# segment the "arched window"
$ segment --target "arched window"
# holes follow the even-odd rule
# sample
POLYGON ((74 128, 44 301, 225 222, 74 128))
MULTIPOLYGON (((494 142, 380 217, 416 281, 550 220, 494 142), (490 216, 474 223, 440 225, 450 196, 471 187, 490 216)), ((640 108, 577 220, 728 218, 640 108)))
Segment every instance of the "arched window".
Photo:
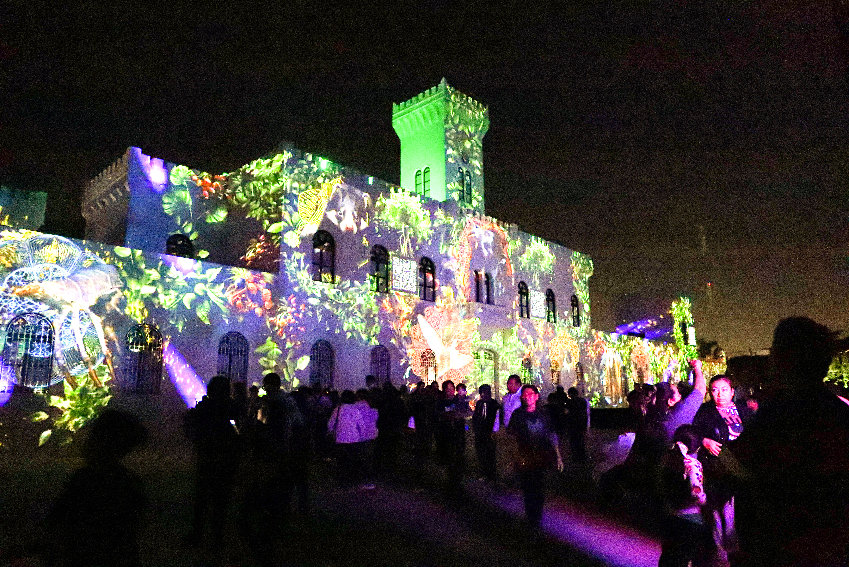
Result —
POLYGON ((375 292, 384 293, 389 293, 390 261, 388 250, 380 245, 374 245, 371 251, 371 290, 375 292))
POLYGON ((430 196, 430 167, 425 167, 423 171, 423 187, 422 194, 426 197, 430 196))
POLYGON ((54 349, 54 331, 51 322, 42 315, 34 313, 27 313, 14 317, 6 327, 6 339, 3 351, 3 363, 13 369, 15 382, 20 385, 32 388, 45 388, 50 386, 54 349))
POLYGON ((417 170, 415 174, 415 191, 417 194, 421 194, 422 188, 422 172, 421 170, 417 170))
POLYGON ((475 302, 482 302, 483 300, 482 279, 482 275, 480 271, 476 270, 474 272, 475 294, 475 302))
POLYGON ((554 292, 549 288, 546 292, 546 321, 552 323, 556 323, 556 309, 555 296, 554 292))
POLYGON ((424 257, 420 259, 418 275, 418 287, 420 299, 431 302, 435 301, 435 289, 436 285, 435 278, 435 266, 431 259, 424 257))
POLYGON ((335 363, 335 354, 332 346, 327 340, 317 340, 312 347, 310 357, 310 384, 325 387, 332 387, 333 383, 333 374, 335 363))
POLYGON ((465 172, 465 195, 464 200, 467 205, 471 205, 473 200, 472 182, 471 173, 468 169, 465 172))
POLYGON ((527 284, 524 282, 519 282, 518 286, 519 306, 519 318, 530 318, 530 303, 529 290, 527 284))
POLYGON ((327 283, 334 283, 335 279, 335 242, 332 236, 326 231, 320 230, 315 233, 313 240, 313 250, 312 267, 313 269, 312 280, 327 283))
POLYGON ((436 380, 438 373, 436 356, 431 349, 427 349, 421 353, 421 364, 424 370, 424 376, 421 377, 426 385, 431 383, 436 380))
POLYGON ((571 306, 572 319, 572 323, 574 327, 581 327, 581 321, 580 306, 579 301, 576 295, 572 295, 570 300, 571 306))
POLYGON ((218 348, 218 355, 217 374, 226 376, 230 378, 231 383, 247 381, 249 349, 249 344, 247 340, 241 333, 235 332, 228 332, 221 338, 218 348))
POLYGON ((484 278, 485 296, 485 302, 490 305, 494 303, 493 292, 493 281, 492 277, 490 273, 486 273, 484 278))
POLYGON ((127 388, 136 393, 159 394, 161 386, 163 359, 163 343, 161 334, 155 326, 147 323, 133 325, 126 335, 126 347, 129 355, 125 359, 124 382, 127 388))
POLYGON ((380 344, 371 349, 370 358, 370 372, 377 380, 378 385, 391 381, 390 374, 390 357, 388 349, 380 344))
POLYGON ((458 182, 459 186, 458 193, 458 200, 461 204, 465 204, 465 198, 466 194, 465 187, 465 177, 463 168, 458 168, 458 182))
POLYGON ((189 237, 183 234, 177 233, 169 236, 166 242, 166 254, 176 256, 188 258, 194 258, 194 247, 192 242, 189 237))

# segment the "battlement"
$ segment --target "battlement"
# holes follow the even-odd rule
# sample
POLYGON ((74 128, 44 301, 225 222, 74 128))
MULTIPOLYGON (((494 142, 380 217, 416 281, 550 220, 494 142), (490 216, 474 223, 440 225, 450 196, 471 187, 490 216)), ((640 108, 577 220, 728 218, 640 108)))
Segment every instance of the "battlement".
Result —
POLYGON ((115 187, 117 185, 121 187, 125 186, 128 172, 128 162, 130 149, 128 148, 123 155, 90 181, 85 187, 82 204, 84 213, 93 209, 105 207, 110 201, 114 203, 117 199, 115 187))

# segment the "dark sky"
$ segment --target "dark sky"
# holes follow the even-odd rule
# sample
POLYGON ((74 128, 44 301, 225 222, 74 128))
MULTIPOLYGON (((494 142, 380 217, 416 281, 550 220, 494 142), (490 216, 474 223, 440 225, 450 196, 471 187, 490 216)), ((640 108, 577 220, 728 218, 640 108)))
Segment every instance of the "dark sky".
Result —
POLYGON ((231 171, 285 141, 393 182, 399 181, 399 144, 391 126, 391 107, 446 78, 451 85, 489 106, 492 125, 484 141, 487 213, 592 256, 596 267, 591 283, 594 328, 613 329, 619 304, 685 293, 693 298, 699 336, 718 341, 732 355, 768 346, 775 323, 784 316, 804 313, 832 326, 849 330, 847 219, 849 211, 849 8, 840 2, 655 1, 579 2, 555 12, 537 3, 475 3, 403 1, 384 11, 298 2, 225 4, 208 11, 198 3, 178 2, 157 10, 137 2, 20 2, 14 0, 0 11, 0 185, 49 191, 48 230, 82 235, 78 197, 84 184, 134 144, 156 157, 212 172, 231 171))

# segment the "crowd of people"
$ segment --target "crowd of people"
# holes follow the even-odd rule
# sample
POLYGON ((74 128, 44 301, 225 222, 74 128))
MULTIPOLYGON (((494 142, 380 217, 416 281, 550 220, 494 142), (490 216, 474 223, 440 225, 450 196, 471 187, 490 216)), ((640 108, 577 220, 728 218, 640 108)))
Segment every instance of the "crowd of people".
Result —
MULTIPOLYGON (((410 449, 411 470, 424 476, 431 462, 444 469, 444 491, 450 498, 461 494, 470 468, 466 460, 466 437, 473 439, 479 481, 517 486, 522 492, 528 525, 537 529, 542 521, 547 471, 563 470, 563 454, 580 464, 587 461, 586 438, 590 420, 589 405, 576 389, 558 388, 542 403, 538 388, 511 374, 500 402, 494 398, 491 385, 483 384, 471 399, 464 384, 419 382, 411 391, 365 377, 365 387, 357 391, 301 387, 284 394, 278 374, 265 375, 261 390, 217 376, 210 380, 205 397, 185 415, 185 431, 196 452, 193 525, 185 540, 189 546, 221 542, 229 510, 237 511, 241 534, 259 565, 271 565, 275 538, 295 514, 310 514, 310 464, 315 458, 335 463, 339 484, 352 489, 372 490, 377 479, 397 476, 403 451, 410 449), (240 465, 252 474, 239 476, 240 465)), ((837 346, 833 332, 809 319, 792 317, 778 324, 771 352, 772 371, 757 396, 737 395, 732 378, 723 374, 706 379, 697 360, 689 361, 691 381, 638 384, 628 397, 636 437, 626 459, 601 475, 598 492, 610 502, 625 502, 643 516, 656 518, 664 536, 660 566, 846 565, 849 554, 849 401, 830 392, 823 381, 837 346)), ((121 516, 132 515, 143 503, 136 481, 120 464, 121 457, 144 438, 137 426, 108 411, 95 422, 89 442, 89 463, 64 492, 51 518, 59 527, 81 513, 74 504, 86 490, 86 479, 113 478, 120 494, 101 503, 104 511, 114 502, 123 502, 121 516), (111 429, 125 436, 116 442, 103 432, 111 429)), ((138 553, 121 552, 128 565, 136 565, 138 553)), ((123 547, 134 545, 131 538, 121 537, 123 547)), ((427 486, 424 478, 417 478, 418 491, 427 486)), ((72 557, 70 550, 54 557, 72 557)))

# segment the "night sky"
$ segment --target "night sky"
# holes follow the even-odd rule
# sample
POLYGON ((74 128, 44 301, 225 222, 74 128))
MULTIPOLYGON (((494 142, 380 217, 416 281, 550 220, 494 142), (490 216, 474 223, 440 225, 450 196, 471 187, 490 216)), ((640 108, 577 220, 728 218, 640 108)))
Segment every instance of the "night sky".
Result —
POLYGON ((13 2, 0 9, 0 185, 50 192, 46 231, 82 236, 79 196, 85 183, 135 144, 147 154, 214 173, 229 171, 272 151, 282 140, 397 184, 399 177, 399 143, 391 127, 391 104, 407 99, 446 78, 452 86, 489 106, 491 127, 483 142, 487 213, 592 256, 596 265, 591 284, 593 327, 612 331, 621 307, 685 294, 693 298, 699 336, 719 342, 731 356, 767 347, 779 318, 804 313, 835 328, 849 330, 849 234, 849 7, 840 2, 649 1, 579 2, 554 13, 540 3, 507 3, 401 2, 381 12, 350 6, 331 9, 301 2, 220 4, 213 11, 179 0, 160 10, 129 2, 13 2))

